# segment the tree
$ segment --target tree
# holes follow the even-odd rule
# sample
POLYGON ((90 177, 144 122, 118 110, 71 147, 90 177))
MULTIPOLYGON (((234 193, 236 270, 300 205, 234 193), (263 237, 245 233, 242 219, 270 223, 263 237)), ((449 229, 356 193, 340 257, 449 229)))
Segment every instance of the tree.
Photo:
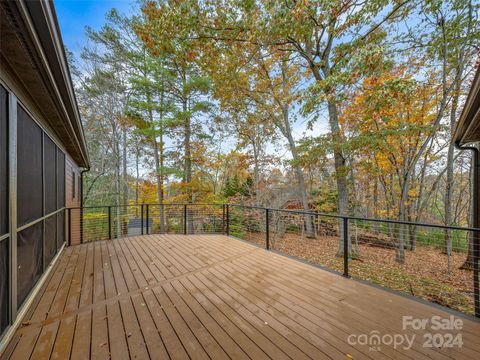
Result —
MULTIPOLYGON (((361 1, 299 2, 281 2, 270 0, 259 2, 244 1, 227 4, 221 1, 214 1, 205 3, 194 0, 184 0, 179 2, 158 4, 148 1, 142 9, 147 19, 142 31, 145 35, 155 29, 155 33, 161 33, 164 38, 173 38, 192 43, 202 42, 206 48, 215 47, 228 50, 229 45, 237 46, 244 44, 262 45, 272 53, 296 54, 295 59, 309 70, 306 75, 310 84, 310 92, 315 99, 315 107, 323 103, 327 105, 329 124, 335 146, 333 151, 337 183, 338 199, 337 211, 341 214, 348 214, 348 196, 346 163, 342 148, 343 141, 338 120, 338 100, 342 98, 342 86, 352 83, 361 67, 353 66, 351 62, 370 54, 367 51, 377 35, 379 27, 398 14, 407 1, 390 5, 388 1, 365 2, 361 1)), ((338 251, 338 256, 343 253, 342 239, 338 251)))
MULTIPOLYGON (((435 117, 435 87, 433 82, 420 83, 414 79, 412 74, 408 73, 404 67, 397 67, 379 76, 370 77, 365 79, 353 98, 351 104, 346 107, 343 120, 352 134, 350 142, 352 148, 360 158, 359 167, 368 174, 365 180, 369 181, 372 173, 377 174, 385 191, 385 200, 389 203, 388 210, 397 212, 397 218, 403 221, 409 220, 404 216, 411 211, 411 198, 419 189, 411 188, 409 175, 415 166, 425 140, 430 137, 433 131, 432 124, 435 117), (408 187, 407 196, 403 195, 408 187), (415 92, 415 97, 410 96, 415 92)), ((405 247, 415 248, 414 237, 412 237, 407 226, 399 226, 400 235, 398 241, 397 261, 403 264, 405 257, 405 247)))
POLYGON ((92 40, 103 47, 103 52, 92 54, 104 63, 114 63, 126 77, 130 94, 129 100, 124 111, 136 129, 136 134, 146 138, 151 147, 155 163, 155 174, 157 185, 157 201, 160 205, 160 232, 165 231, 164 200, 164 180, 166 175, 164 146, 165 126, 165 116, 168 111, 168 102, 165 95, 165 75, 163 67, 163 59, 150 56, 146 48, 134 30, 135 26, 141 19, 137 16, 128 17, 122 16, 113 8, 107 15, 107 22, 98 33, 88 28, 87 33, 92 40))
MULTIPOLYGON (((442 96, 434 125, 439 126, 444 117, 448 115, 448 140, 453 135, 458 115, 458 104, 462 93, 465 75, 473 64, 470 59, 478 50, 479 23, 478 16, 479 5, 467 0, 451 0, 449 1, 432 1, 419 8, 418 15, 422 24, 414 29, 409 29, 404 41, 409 47, 413 47, 417 51, 423 51, 428 62, 440 61, 441 67, 442 96), (447 108, 450 101, 450 109, 447 108), (419 32, 418 29, 425 29, 419 32)), ((445 225, 453 225, 454 153, 454 145, 450 143, 448 147, 444 199, 444 219, 445 225)), ((451 270, 452 235, 451 230, 445 230, 445 251, 448 256, 448 269, 451 270)), ((428 140, 423 145, 423 150, 427 150, 428 140)))

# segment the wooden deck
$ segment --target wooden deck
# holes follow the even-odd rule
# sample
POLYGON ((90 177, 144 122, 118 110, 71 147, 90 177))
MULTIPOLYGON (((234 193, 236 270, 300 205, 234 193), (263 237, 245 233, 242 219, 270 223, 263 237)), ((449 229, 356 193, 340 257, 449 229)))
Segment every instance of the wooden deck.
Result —
POLYGON ((66 249, 28 314, 4 353, 2 358, 21 359, 189 359, 221 359, 225 358, 244 359, 308 359, 480 359, 480 323, 463 318, 463 330, 450 332, 462 335, 463 346, 451 348, 431 348, 423 346, 425 333, 432 330, 402 330, 402 314, 424 319, 437 314, 446 319, 451 315, 433 307, 340 276, 231 238, 218 235, 150 235, 74 246, 66 249), (400 346, 381 344, 373 349, 368 346, 352 343, 352 335, 369 334, 376 330, 381 335, 415 335, 413 347, 407 350, 400 346))

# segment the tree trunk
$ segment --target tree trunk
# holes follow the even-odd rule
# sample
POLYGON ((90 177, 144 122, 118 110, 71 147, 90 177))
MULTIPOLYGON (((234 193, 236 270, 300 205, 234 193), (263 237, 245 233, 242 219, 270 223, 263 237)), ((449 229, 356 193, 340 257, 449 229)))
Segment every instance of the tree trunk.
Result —
MULTIPOLYGON (((149 108, 148 112, 150 125, 153 131, 152 140, 151 138, 155 165, 155 176, 157 184, 157 197, 159 205, 159 211, 160 233, 165 233, 165 219, 163 201, 163 167, 160 160, 163 156, 163 149, 162 136, 163 128, 162 124, 163 118, 163 94, 162 92, 161 101, 160 124, 161 127, 160 132, 161 136, 160 143, 160 147, 157 141, 157 128, 155 124, 152 110, 149 108)), ((151 94, 147 93, 147 99, 148 103, 152 103, 151 94)), ((149 220, 147 219, 147 225, 149 220)))
MULTIPOLYGON (((356 187, 355 180, 354 165, 352 160, 350 160, 349 169, 350 176, 351 192, 353 199, 351 199, 352 207, 351 211, 352 211, 354 216, 356 217, 360 217, 361 216, 360 212, 359 205, 361 202, 360 194, 358 194, 356 187)), ((368 207, 367 209, 367 215, 368 213, 368 207)))
POLYGON ((128 212, 128 206, 129 190, 128 184, 127 161, 127 132, 125 127, 122 127, 122 167, 123 203, 123 210, 124 218, 122 222, 122 234, 127 234, 128 230, 128 223, 129 219, 128 212))
POLYGON ((121 233, 121 196, 120 191, 121 193, 120 174, 121 170, 120 157, 120 142, 116 127, 115 125, 113 133, 114 133, 114 140, 115 162, 116 160, 115 167, 115 183, 114 181, 115 189, 115 201, 116 205, 115 209, 116 219, 116 225, 115 234, 114 238, 119 238, 121 233))
MULTIPOLYGON (((454 171, 453 167, 454 147, 451 143, 448 148, 447 161, 447 166, 446 183, 444 199, 445 225, 450 227, 452 224, 452 205, 453 191, 454 171)), ((452 272, 451 271, 451 262, 452 240, 452 233, 451 229, 445 229, 445 238, 444 251, 447 255, 448 261, 448 273, 452 272)), ((454 109, 453 111, 454 104, 452 104, 452 113, 453 115, 454 109)), ((452 115, 451 116, 451 124, 455 122, 455 120, 452 121, 452 115)))
MULTIPOLYGON (((338 117, 338 112, 337 105, 331 98, 328 102, 329 123, 334 144, 334 162, 338 197, 337 202, 337 208, 339 215, 348 215, 348 199, 347 176, 346 161, 342 149, 342 138, 340 132, 338 117)), ((343 227, 340 223, 339 228, 339 233, 340 237, 337 255, 339 257, 343 257, 344 241, 343 227)), ((351 243, 349 240, 348 249, 349 253, 353 256, 351 243)))
MULTIPOLYGON (((376 220, 378 217, 378 177, 375 177, 374 185, 373 204, 373 216, 376 220)), ((373 224, 373 228, 376 233, 380 232, 379 231, 379 222, 374 222, 373 224)))
MULTIPOLYGON (((135 204, 138 204, 139 202, 139 159, 140 153, 138 139, 136 136, 135 145, 136 149, 135 154, 136 177, 135 196, 135 204)), ((137 216, 138 218, 138 214, 137 212, 137 216)))
MULTIPOLYGON (((297 182, 298 189, 304 211, 309 212, 310 211, 304 175, 302 170, 298 162, 298 154, 294 138, 293 139, 292 131, 289 120, 288 110, 287 106, 282 108, 283 120, 283 124, 284 134, 287 139, 292 156, 293 160, 293 164, 292 164, 297 182)), ((312 215, 305 215, 305 220, 306 234, 307 238, 315 238, 314 223, 314 219, 312 215)))
MULTIPOLYGON (((348 196, 347 179, 346 162, 342 148, 342 138, 338 118, 338 109, 335 101, 335 90, 329 87, 323 90, 327 98, 329 125, 334 145, 334 164, 336 176, 337 194, 338 192, 337 205, 337 212, 341 215, 348 215, 348 196)), ((316 81, 320 83, 331 75, 331 70, 329 62, 331 47, 331 43, 333 43, 334 32, 330 31, 328 37, 328 42, 330 45, 326 47, 322 57, 322 64, 312 62, 309 53, 306 56, 309 66, 316 81), (321 73, 323 71, 323 77, 321 73)), ((337 253, 337 257, 342 257, 344 245, 343 226, 339 223, 339 232, 340 238, 337 253)), ((334 30, 334 23, 329 25, 329 30, 334 30)), ((350 255, 352 250, 350 240, 348 247, 350 255)))
POLYGON ((157 197, 160 208, 159 211, 160 233, 164 233, 165 229, 164 228, 164 215, 162 211, 163 209, 162 205, 163 201, 162 194, 163 188, 162 179, 160 175, 161 167, 160 163, 159 146, 156 136, 155 131, 152 140, 152 144, 154 156, 155 168, 155 176, 157 184, 157 197))
MULTIPOLYGON (((396 254, 396 261, 402 265, 405 261, 405 244, 407 243, 408 235, 408 226, 401 224, 399 226, 399 231, 398 244, 396 254)), ((409 187, 409 183, 408 178, 405 174, 403 181, 399 207, 399 213, 398 217, 400 221, 407 221, 406 211, 407 213, 407 206, 409 187)))
POLYGON ((259 151, 258 147, 256 143, 255 135, 254 135, 250 138, 252 138, 252 145, 254 160, 254 181, 255 201, 255 205, 260 205, 259 198, 259 171, 260 173, 259 166, 259 151))
MULTIPOLYGON (((189 110, 188 105, 188 100, 185 98, 183 102, 183 113, 185 117, 184 130, 184 183, 186 187, 187 195, 187 199, 186 203, 192 203, 193 199, 193 195, 191 186, 192 174, 191 144, 191 119, 189 115, 187 115, 189 110)), ((193 233, 193 222, 192 213, 191 209, 187 209, 187 233, 193 233)))
MULTIPOLYGON (((448 149, 447 158, 446 184, 444 200, 445 224, 447 226, 452 226, 452 205, 454 181, 454 145, 450 144, 448 149)), ((452 137, 455 130, 457 113, 458 103, 460 94, 462 77, 463 75, 463 67, 460 63, 456 73, 454 81, 455 81, 455 85, 450 113, 450 133, 452 137)), ((452 229, 445 229, 445 247, 444 249, 448 259, 448 273, 450 273, 452 265, 451 263, 452 243, 452 229)), ((462 61, 463 56, 460 56, 460 61, 462 61)))
POLYGON ((160 210, 159 216, 160 218, 160 232, 165 234, 166 230, 166 221, 164 201, 165 200, 164 189, 164 142, 163 129, 163 125, 161 125, 159 144, 159 167, 160 165, 159 174, 157 180, 158 185, 159 183, 158 191, 158 195, 160 210))
POLYGON ((164 93, 162 89, 160 100, 160 109, 159 130, 160 134, 159 145, 159 152, 158 156, 159 160, 159 168, 157 174, 157 188, 159 204, 159 210, 160 230, 161 234, 166 232, 166 221, 164 205, 164 126, 163 122, 164 116, 164 93))

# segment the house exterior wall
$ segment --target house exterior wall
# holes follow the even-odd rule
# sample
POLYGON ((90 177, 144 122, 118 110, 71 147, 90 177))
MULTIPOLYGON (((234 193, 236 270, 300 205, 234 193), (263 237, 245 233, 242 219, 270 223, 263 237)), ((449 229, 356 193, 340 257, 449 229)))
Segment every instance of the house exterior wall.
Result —
POLYGON ((89 165, 86 144, 71 77, 54 7, 53 1, 0 1, 0 206, 0 359, 5 345, 9 341, 42 285, 68 238, 68 211, 66 207, 80 204, 79 166, 87 169, 89 165))
MULTIPOLYGON (((69 156, 67 156, 66 163, 66 189, 65 193, 66 197, 66 208, 77 208, 81 207, 81 182, 80 169, 73 159, 69 156)), ((70 233, 67 227, 67 234, 69 245, 77 245, 81 243, 80 228, 80 211, 77 209, 73 209, 68 216, 72 216, 70 223, 67 216, 67 226, 70 224, 70 233)))
POLYGON ((0 85, 7 101, 0 104, 1 110, 6 114, 8 135, 2 137, 2 143, 8 142, 6 147, 1 144, 2 154, 7 160, 7 171, 0 171, 0 176, 4 177, 8 185, 7 192, 3 191, 0 200, 8 202, 8 233, 0 233, 0 266, 8 271, 0 271, 5 279, 0 279, 0 283, 4 284, 0 296, 0 353, 12 330, 12 326, 28 307, 36 291, 40 288, 46 273, 55 257, 67 243, 69 232, 72 239, 80 240, 80 214, 77 210, 72 217, 72 230, 68 231, 68 207, 79 207, 81 188, 79 167, 64 146, 65 139, 59 138, 46 120, 42 112, 15 76, 7 67, 2 66, 0 74, 0 85), (38 129, 41 134, 41 148, 34 150, 24 148, 22 152, 41 159, 42 178, 32 182, 40 188, 42 213, 23 224, 18 222, 19 200, 23 206, 29 202, 21 200, 18 187, 22 181, 29 178, 30 169, 25 169, 22 162, 18 161, 21 148, 29 145, 28 137, 25 145, 19 145, 19 116, 26 116, 33 127, 38 129), (53 162, 55 185, 48 181, 45 173, 49 163, 45 159, 45 148, 47 143, 54 144, 55 155, 53 162), (48 210, 46 205, 47 189, 55 188, 55 208, 48 210), (21 262, 31 254, 42 262, 36 265, 21 262))

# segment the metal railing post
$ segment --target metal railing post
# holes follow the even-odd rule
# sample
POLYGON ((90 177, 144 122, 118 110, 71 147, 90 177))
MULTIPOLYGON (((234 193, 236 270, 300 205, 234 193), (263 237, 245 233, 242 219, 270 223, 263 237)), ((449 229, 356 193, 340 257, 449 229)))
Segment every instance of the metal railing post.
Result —
POLYGON ((71 227, 71 208, 68 208, 68 245, 71 246, 71 238, 72 234, 71 227))
POLYGON ((225 223, 226 209, 225 204, 222 204, 222 234, 225 234, 226 232, 225 226, 226 222, 225 223))
POLYGON ((112 239, 111 222, 111 206, 108 206, 108 237, 110 241, 112 239))
POLYGON ((270 248, 269 224, 269 210, 267 207, 265 210, 266 226, 266 230, 265 234, 266 238, 266 249, 269 250, 270 248))
POLYGON ((149 204, 147 204, 146 207, 146 233, 148 236, 149 232, 149 204))
POLYGON ((348 224, 348 219, 347 217, 343 217, 343 247, 344 267, 344 271, 343 276, 348 277, 349 277, 349 268, 348 270, 349 262, 348 264, 349 256, 349 250, 348 252, 349 247, 349 243, 348 224))
POLYGON ((188 231, 187 230, 187 206, 188 205, 184 204, 184 212, 183 210, 184 216, 183 215, 184 225, 184 235, 186 235, 188 231))
POLYGON ((140 215, 141 221, 141 235, 144 235, 144 204, 141 204, 141 217, 140 215))
POLYGON ((226 208, 226 235, 229 236, 230 234, 230 217, 229 206, 227 203, 226 208))

